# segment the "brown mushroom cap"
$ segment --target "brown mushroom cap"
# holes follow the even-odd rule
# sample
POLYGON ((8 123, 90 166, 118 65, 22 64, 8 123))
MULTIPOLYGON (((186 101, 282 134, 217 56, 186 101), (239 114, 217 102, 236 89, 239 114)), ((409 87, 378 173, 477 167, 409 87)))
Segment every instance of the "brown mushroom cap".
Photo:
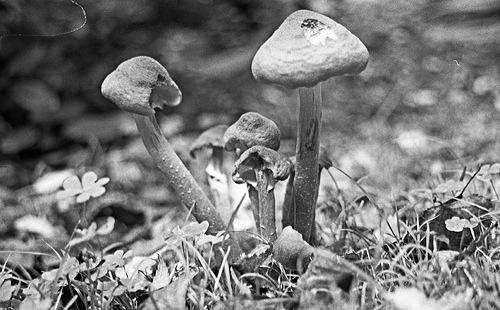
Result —
POLYGON ((166 69, 158 61, 146 56, 138 56, 122 62, 118 67, 105 78, 101 87, 101 91, 104 96, 115 103, 121 109, 131 113, 145 115, 150 115, 154 112, 154 108, 163 108, 164 105, 171 106, 176 106, 181 102, 182 94, 178 87, 172 79, 166 69))
POLYGON ((303 240, 302 235, 290 226, 286 226, 273 245, 273 255, 276 260, 287 268, 294 270, 298 268, 297 263, 306 264, 314 251, 313 247, 303 240))
POLYGON ((237 180, 242 179, 250 183, 256 181, 255 170, 270 170, 272 173, 273 180, 285 180, 290 174, 292 167, 291 161, 285 156, 276 151, 263 146, 256 145, 243 152, 235 164, 235 170, 232 176, 237 180))
POLYGON ((194 158, 196 157, 196 153, 200 150, 204 148, 217 148, 224 149, 224 134, 228 128, 228 125, 222 124, 221 125, 217 125, 208 129, 201 133, 195 141, 191 144, 190 149, 190 155, 194 158))
POLYGON ((233 151, 238 148, 245 150, 256 145, 261 145, 274 150, 278 150, 280 145, 281 133, 276 124, 271 120, 255 112, 249 112, 244 114, 232 125, 225 132, 224 137, 225 149, 228 151, 233 151))
POLYGON ((368 60, 368 51, 361 41, 347 29, 324 15, 309 10, 299 10, 288 16, 282 24, 257 52, 252 62, 252 73, 256 79, 267 83, 278 84, 291 88, 304 87, 311 87, 333 76, 359 73, 366 67, 368 60))

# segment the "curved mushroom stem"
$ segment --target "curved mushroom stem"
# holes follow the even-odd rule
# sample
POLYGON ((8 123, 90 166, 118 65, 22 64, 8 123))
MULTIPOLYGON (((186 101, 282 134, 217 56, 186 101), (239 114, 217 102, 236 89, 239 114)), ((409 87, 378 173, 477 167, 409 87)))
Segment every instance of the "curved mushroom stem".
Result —
POLYGON ((144 144, 158 168, 163 172, 169 184, 176 192, 179 196, 183 204, 188 207, 194 206, 192 213, 195 218, 199 221, 208 221, 209 225, 209 232, 214 233, 226 229, 224 222, 219 214, 204 192, 184 165, 167 140, 162 134, 153 112, 148 116, 134 114, 136 123, 144 144))
POLYGON ((311 244, 315 244, 315 236, 313 235, 315 220, 315 207, 319 189, 318 174, 319 166, 318 162, 319 158, 321 115, 321 83, 311 88, 299 88, 300 101, 298 130, 297 139, 295 177, 294 175, 294 223, 293 227, 302 235, 305 241, 311 244))

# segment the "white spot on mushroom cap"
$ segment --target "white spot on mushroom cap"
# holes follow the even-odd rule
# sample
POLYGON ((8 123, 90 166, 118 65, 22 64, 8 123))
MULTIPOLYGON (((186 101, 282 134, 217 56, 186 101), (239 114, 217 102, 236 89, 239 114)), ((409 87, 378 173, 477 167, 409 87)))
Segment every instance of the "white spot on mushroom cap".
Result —
POLYGON ((347 74, 355 74, 360 72, 366 67, 368 60, 368 51, 361 41, 347 29, 326 16, 315 12, 304 10, 299 10, 290 15, 274 33, 261 47, 257 52, 252 62, 252 73, 257 80, 273 84, 278 84, 292 88, 313 86, 333 76, 347 74), (318 27, 322 29, 308 29, 304 32, 302 25, 308 19, 316 20, 326 26, 318 27))
POLYGON ((329 38, 337 41, 338 37, 334 30, 330 28, 330 27, 319 21, 314 19, 307 19, 301 22, 301 27, 306 38, 308 40, 314 45, 318 45, 325 46, 326 44, 326 40, 329 38))

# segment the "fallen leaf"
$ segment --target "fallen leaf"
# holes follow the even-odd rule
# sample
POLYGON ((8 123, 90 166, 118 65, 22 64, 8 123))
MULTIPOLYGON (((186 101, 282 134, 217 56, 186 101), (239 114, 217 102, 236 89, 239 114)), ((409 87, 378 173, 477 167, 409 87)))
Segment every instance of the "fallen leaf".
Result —
POLYGON ((190 279, 190 275, 184 274, 167 286, 159 290, 153 292, 144 305, 141 309, 144 310, 155 310, 159 309, 172 310, 186 310, 186 299, 187 291, 190 279))
POLYGON ((396 141, 400 148, 412 154, 420 153, 428 147, 428 138, 422 131, 416 130, 410 130, 408 131, 404 131, 399 134, 396 141))
POLYGON ((436 301, 428 298, 424 293, 420 291, 416 288, 398 288, 393 292, 387 293, 387 299, 394 304, 395 308, 399 310, 432 310, 441 309, 436 301))
POLYGON ((36 194, 47 194, 52 193, 58 190, 62 185, 65 179, 70 178, 73 174, 73 170, 69 169, 64 170, 49 172, 45 174, 41 177, 33 184, 33 188, 36 194))
POLYGON ((160 260, 157 266, 155 275, 151 284, 151 289, 154 290, 158 290, 163 288, 170 284, 172 280, 172 274, 169 272, 168 267, 165 261, 164 260, 160 260))
POLYGON ((12 294, 16 289, 16 286, 12 284, 10 279, 12 278, 11 274, 3 272, 0 272, 0 302, 10 301, 12 294))

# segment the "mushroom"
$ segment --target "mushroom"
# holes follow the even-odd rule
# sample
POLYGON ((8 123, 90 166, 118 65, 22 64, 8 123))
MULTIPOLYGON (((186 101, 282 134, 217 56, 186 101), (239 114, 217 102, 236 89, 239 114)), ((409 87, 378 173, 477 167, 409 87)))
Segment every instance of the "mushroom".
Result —
POLYGON ((238 120, 225 131, 224 138, 225 149, 228 151, 236 151, 237 155, 251 147, 257 145, 265 146, 273 150, 278 150, 280 145, 281 133, 276 124, 271 120, 255 112, 247 112, 240 116, 238 120))
POLYGON ((228 125, 221 124, 210 128, 204 131, 190 146, 190 154, 192 158, 197 158, 199 154, 205 150, 210 152, 208 162, 205 169, 206 174, 208 177, 208 185, 210 189, 215 206, 221 215, 226 224, 228 223, 232 215, 232 207, 229 195, 229 187, 227 174, 223 166, 224 160, 224 145, 223 136, 228 127, 228 125))
POLYGON ((366 67, 368 60, 368 51, 359 39, 341 25, 321 14, 306 10, 300 10, 291 14, 257 52, 252 62, 252 73, 257 80, 267 83, 278 84, 292 89, 299 88, 300 101, 296 152, 297 164, 295 168, 294 186, 295 190, 295 203, 297 207, 296 221, 292 226, 303 235, 307 242, 313 241, 312 230, 318 187, 318 175, 319 139, 321 120, 321 82, 326 80, 333 76, 359 73, 366 67))
MULTIPOLYGON (((280 145, 281 132, 275 123, 271 120, 255 112, 248 112, 241 115, 239 119, 227 129, 224 135, 224 147, 226 151, 235 151, 236 155, 238 156, 250 147, 258 145, 264 146, 273 150, 278 150, 280 145)), ((256 221, 256 225, 258 232, 260 229, 260 224, 258 216, 255 212, 259 209, 258 205, 259 205, 258 193, 255 187, 248 185, 247 187, 251 208, 254 213, 254 220, 256 221)), ((236 179, 233 177, 234 182, 240 184, 245 183, 245 181, 236 179)))
POLYGON ((162 133, 155 117, 155 108, 162 109, 164 105, 175 106, 179 104, 182 98, 181 92, 164 67, 154 59, 144 56, 138 56, 125 61, 106 77, 101 87, 102 94, 117 105, 120 109, 134 114, 136 123, 144 144, 155 163, 164 174, 169 184, 176 192, 186 207, 193 207, 192 213, 199 222, 208 221, 210 234, 225 230, 225 224, 218 212, 184 165, 162 133))
POLYGON ((288 158, 274 150, 263 146, 258 145, 250 148, 243 152, 235 164, 235 170, 233 174, 236 180, 244 180, 257 191, 258 202, 256 211, 254 209, 254 214, 257 226, 257 232, 269 241, 274 242, 277 236, 276 227, 274 186, 277 181, 284 180, 289 176, 292 166, 288 158))
POLYGON ((314 248, 302 239, 302 235, 295 230, 290 226, 286 226, 282 231, 280 235, 274 243, 273 246, 273 255, 274 259, 288 269, 299 271, 300 273, 304 272, 314 252, 314 248))

